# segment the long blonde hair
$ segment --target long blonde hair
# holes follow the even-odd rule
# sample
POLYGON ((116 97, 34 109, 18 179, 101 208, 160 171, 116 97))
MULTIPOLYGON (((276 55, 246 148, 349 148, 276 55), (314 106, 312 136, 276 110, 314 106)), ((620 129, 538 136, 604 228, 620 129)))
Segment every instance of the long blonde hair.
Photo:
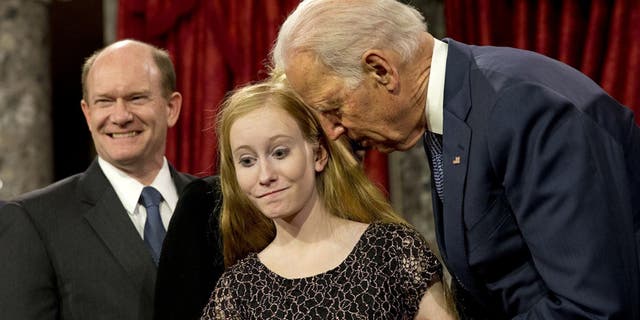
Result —
POLYGON ((382 222, 407 223, 395 213, 384 195, 366 176, 361 165, 354 157, 345 141, 332 141, 327 138, 314 114, 287 85, 283 74, 275 74, 271 78, 259 83, 246 86, 237 90, 225 100, 218 115, 217 132, 220 144, 220 172, 223 201, 220 227, 223 240, 225 266, 229 267, 252 252, 258 252, 265 248, 274 238, 276 233, 274 223, 260 212, 240 188, 236 178, 235 168, 231 150, 229 134, 231 127, 235 121, 252 111, 266 106, 281 108, 295 120, 304 137, 308 142, 321 145, 327 150, 329 160, 324 170, 316 174, 316 186, 321 200, 330 213, 341 218, 367 223, 378 221, 382 222))

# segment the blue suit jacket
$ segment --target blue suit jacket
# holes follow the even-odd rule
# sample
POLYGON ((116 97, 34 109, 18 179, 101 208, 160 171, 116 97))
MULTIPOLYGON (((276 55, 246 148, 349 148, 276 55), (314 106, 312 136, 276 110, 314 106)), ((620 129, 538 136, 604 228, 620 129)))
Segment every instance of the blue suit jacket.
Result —
POLYGON ((471 318, 562 319, 640 319, 640 271, 639 267, 640 217, 640 128, 634 124, 632 111, 618 103, 587 77, 569 66, 535 53, 511 48, 470 46, 445 38, 449 45, 445 79, 443 152, 445 202, 434 202, 437 239, 444 260, 456 280, 465 313, 471 318))

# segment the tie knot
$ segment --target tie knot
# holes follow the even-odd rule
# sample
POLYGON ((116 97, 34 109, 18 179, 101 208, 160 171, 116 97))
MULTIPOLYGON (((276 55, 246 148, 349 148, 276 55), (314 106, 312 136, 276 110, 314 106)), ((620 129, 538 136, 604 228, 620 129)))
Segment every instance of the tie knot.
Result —
POLYGON ((140 199, 140 203, 144 205, 146 209, 152 206, 159 206, 159 205, 162 200, 162 196, 158 190, 150 186, 147 186, 143 188, 140 199))

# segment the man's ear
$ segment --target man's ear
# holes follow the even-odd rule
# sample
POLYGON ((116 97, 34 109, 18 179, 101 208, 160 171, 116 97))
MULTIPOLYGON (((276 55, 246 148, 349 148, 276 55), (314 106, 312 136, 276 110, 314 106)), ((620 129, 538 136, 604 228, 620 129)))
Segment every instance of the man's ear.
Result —
POLYGON ((89 108, 89 106, 85 100, 83 98, 81 101, 81 108, 87 124, 90 131, 91 131, 91 121, 90 123, 91 116, 89 108))
POLYGON ((168 100, 167 107, 168 111, 167 116, 167 121, 168 127, 173 127, 176 123, 179 117, 182 103, 182 98, 181 94, 177 92, 173 92, 168 100))
POLYGON ((389 91, 393 92, 398 88, 399 82, 397 69, 394 66, 390 58, 391 55, 386 51, 375 49, 368 49, 362 56, 362 63, 366 75, 373 77, 378 84, 384 87, 389 91))
POLYGON ((324 169, 328 161, 328 153, 324 146, 320 145, 319 145, 317 149, 315 151, 315 168, 316 172, 322 172, 324 169))

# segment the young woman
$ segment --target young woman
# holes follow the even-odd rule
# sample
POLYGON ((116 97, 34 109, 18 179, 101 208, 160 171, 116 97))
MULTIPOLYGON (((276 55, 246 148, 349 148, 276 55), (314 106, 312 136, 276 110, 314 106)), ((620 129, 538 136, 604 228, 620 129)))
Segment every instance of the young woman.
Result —
POLYGON ((395 214, 384 196, 367 178, 345 143, 330 141, 324 134, 316 117, 285 85, 282 78, 276 78, 238 90, 226 100, 218 117, 218 135, 220 143, 223 202, 221 223, 226 271, 220 278, 201 319, 449 319, 453 317, 445 298, 441 280, 443 269, 421 235, 395 214))

